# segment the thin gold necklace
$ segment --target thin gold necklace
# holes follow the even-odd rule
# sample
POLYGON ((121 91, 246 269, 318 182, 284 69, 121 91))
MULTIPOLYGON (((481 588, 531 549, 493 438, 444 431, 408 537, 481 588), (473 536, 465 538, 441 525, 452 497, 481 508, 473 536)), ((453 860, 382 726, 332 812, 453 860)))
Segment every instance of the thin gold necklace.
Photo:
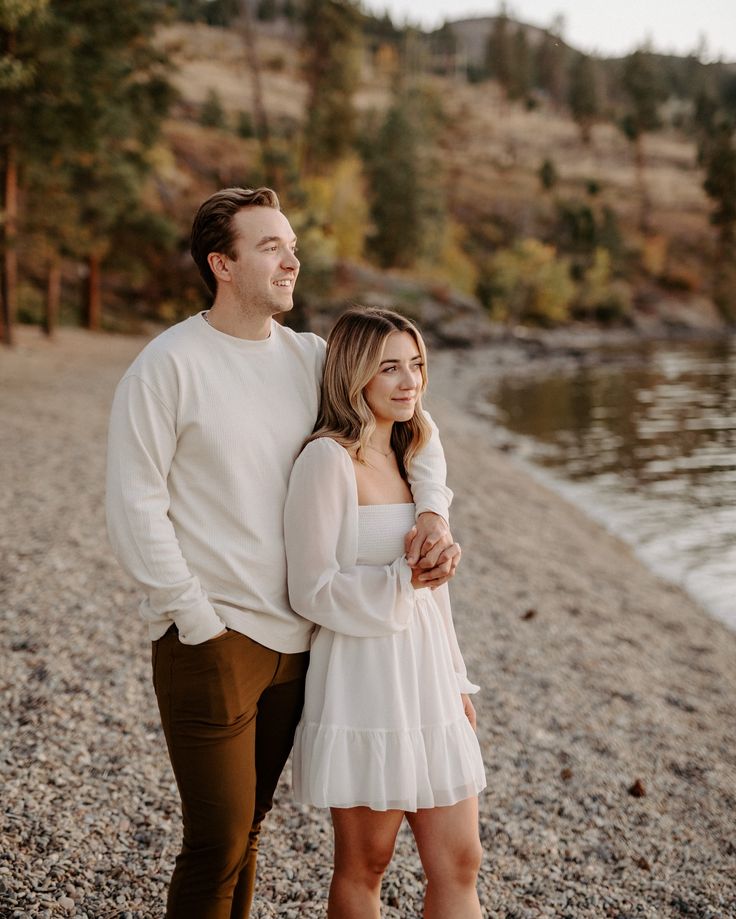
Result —
POLYGON ((368 448, 373 450, 386 458, 388 458, 394 452, 392 448, 386 453, 382 451, 376 447, 371 444, 367 444, 368 448))

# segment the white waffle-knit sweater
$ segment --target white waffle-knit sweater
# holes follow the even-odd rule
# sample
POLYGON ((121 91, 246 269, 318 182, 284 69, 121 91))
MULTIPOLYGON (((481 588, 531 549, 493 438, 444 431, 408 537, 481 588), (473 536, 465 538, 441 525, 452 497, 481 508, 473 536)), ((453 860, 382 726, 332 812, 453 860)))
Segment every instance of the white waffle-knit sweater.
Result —
MULTIPOLYGON (((307 650, 313 625, 292 611, 288 599, 283 527, 283 511, 291 468, 317 418, 325 342, 311 333, 296 333, 273 322, 269 339, 244 340, 219 332, 198 314, 167 330, 146 346, 123 377, 115 393, 109 427, 106 506, 109 538, 118 561, 145 591, 140 613, 148 624, 150 639, 158 639, 175 621, 182 643, 199 644, 228 626, 281 653, 307 650)), ((445 459, 435 430, 431 441, 412 464, 411 483, 418 514, 429 509, 447 518, 451 494, 445 485, 445 459)), ((310 520, 303 520, 305 538, 309 538, 310 520)))

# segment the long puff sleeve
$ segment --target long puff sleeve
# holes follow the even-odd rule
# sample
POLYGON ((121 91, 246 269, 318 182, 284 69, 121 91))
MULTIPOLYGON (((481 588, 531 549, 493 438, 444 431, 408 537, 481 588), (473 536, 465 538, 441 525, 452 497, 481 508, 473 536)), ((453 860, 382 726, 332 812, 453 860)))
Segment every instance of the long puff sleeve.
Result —
POLYGON ((345 449, 330 438, 321 438, 308 444, 297 459, 292 471, 285 508, 285 537, 290 601, 294 610, 304 618, 337 633, 355 637, 374 638, 401 631, 408 626, 415 609, 414 589, 411 585, 412 571, 402 556, 388 566, 356 565, 358 516, 357 491, 350 458, 345 449))
POLYGON ((407 471, 408 477, 416 507, 416 515, 429 511, 434 512, 449 522, 449 508, 454 494, 445 484, 447 471, 445 458, 437 427, 428 412, 424 414, 432 430, 431 438, 421 451, 414 456, 407 471))
POLYGON ((123 379, 116 392, 111 413, 108 443, 106 509, 109 538, 114 552, 122 567, 139 583, 147 595, 140 609, 145 620, 168 618, 176 623, 183 644, 198 644, 214 636, 225 628, 197 578, 192 575, 184 558, 168 513, 170 502, 167 478, 176 446, 176 425, 172 411, 143 380, 131 375, 123 379))
POLYGON ((434 598, 441 614, 444 627, 451 653, 458 691, 465 694, 473 694, 479 691, 480 687, 468 679, 466 666, 458 643, 452 614, 448 587, 446 583, 434 592, 434 598))

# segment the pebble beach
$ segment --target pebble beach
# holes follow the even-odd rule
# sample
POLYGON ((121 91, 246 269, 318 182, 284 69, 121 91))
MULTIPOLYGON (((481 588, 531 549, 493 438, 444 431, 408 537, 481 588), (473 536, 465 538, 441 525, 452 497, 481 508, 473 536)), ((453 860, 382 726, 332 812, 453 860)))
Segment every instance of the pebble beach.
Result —
MULTIPOLYGON (((494 919, 667 919, 736 919, 736 633, 708 616, 682 590, 657 578, 617 539, 529 475, 513 458, 494 448, 487 421, 470 411, 479 357, 447 352, 432 356, 429 408, 440 427, 454 493, 451 527, 464 552, 452 589, 457 632, 471 679, 483 687, 474 700, 489 783, 479 802, 484 858, 479 887, 484 916, 494 919)), ((180 840, 177 798, 150 680, 150 645, 137 612, 139 592, 118 567, 108 546, 104 526, 104 475, 107 417, 114 386, 147 339, 62 329, 54 342, 45 341, 36 328, 19 328, 17 348, 0 352, 0 691, 1 825, 0 834, 0 919, 71 917, 82 919, 158 919, 163 916, 166 888, 180 840)), ((328 813, 292 804, 288 766, 264 832, 254 919, 318 919, 324 915, 333 853, 328 813)), ((424 883, 410 832, 404 827, 382 891, 385 919, 419 919, 424 883)), ((514 355, 503 354, 503 372, 514 373, 514 355)))

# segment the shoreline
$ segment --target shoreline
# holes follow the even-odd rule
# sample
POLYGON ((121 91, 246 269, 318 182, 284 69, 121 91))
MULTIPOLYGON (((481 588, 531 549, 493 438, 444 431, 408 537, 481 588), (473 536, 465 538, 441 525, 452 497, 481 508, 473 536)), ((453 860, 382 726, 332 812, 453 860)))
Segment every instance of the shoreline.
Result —
MULTIPOLYGON (((433 351, 429 407, 440 427, 448 459, 455 537, 463 547, 463 562, 451 589, 457 630, 471 679, 483 686, 477 699, 479 733, 490 786, 480 799, 481 836, 485 853, 479 888, 485 916, 501 919, 728 917, 736 915, 733 820, 736 803, 736 634, 705 614, 682 591, 654 576, 624 544, 488 444, 487 422, 457 405, 465 387, 478 386, 478 370, 464 353, 460 375, 433 351)), ((9 916, 158 919, 179 838, 178 803, 150 682, 150 647, 137 612, 139 593, 117 567, 105 542, 102 494, 107 414, 113 387, 146 340, 62 330, 57 344, 29 341, 0 358, 0 447, 7 458, 6 488, 0 496, 3 613, 4 769, 3 835, 6 842, 0 861, 0 899, 9 916)), ((331 841, 328 814, 292 803, 288 766, 264 832, 254 919, 322 917, 330 878, 331 841)), ((402 829, 383 890, 384 919, 410 919, 421 914, 422 873, 408 830, 402 829)))
MULTIPOLYGON (((473 352, 446 350, 434 353, 431 358, 432 372, 438 391, 452 393, 450 400, 457 409, 465 410, 485 423, 487 443, 507 454, 529 475, 578 509, 604 529, 630 546, 637 558, 657 576, 685 591, 700 608, 732 631, 736 630, 736 620, 731 612, 687 585, 687 570, 646 555, 646 548, 629 535, 630 521, 617 517, 614 507, 600 508, 595 503, 596 493, 589 493, 562 473, 535 462, 532 449, 533 437, 514 433, 498 417, 491 392, 500 382, 542 378, 576 373, 580 367, 600 367, 609 362, 616 366, 626 367, 638 359, 637 354, 619 355, 620 343, 605 343, 609 353, 601 352, 601 345, 594 339, 586 338, 578 349, 571 352, 569 339, 553 347, 545 342, 542 352, 529 354, 521 347, 497 348, 493 346, 473 352)), ((712 337, 690 336, 663 339, 658 337, 637 343, 696 343, 716 340, 712 337)))

